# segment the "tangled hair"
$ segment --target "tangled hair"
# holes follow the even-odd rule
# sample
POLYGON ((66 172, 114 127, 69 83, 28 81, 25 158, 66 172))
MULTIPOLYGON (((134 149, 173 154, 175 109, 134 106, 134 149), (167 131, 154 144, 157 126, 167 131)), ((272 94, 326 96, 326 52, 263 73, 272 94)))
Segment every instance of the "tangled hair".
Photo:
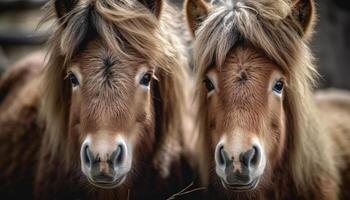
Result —
MULTIPOLYGON (((284 168, 289 169, 298 191, 318 190, 315 183, 323 180, 325 174, 331 179, 337 181, 338 177, 334 161, 332 157, 331 140, 317 119, 317 113, 312 95, 313 88, 317 74, 313 63, 314 59, 308 46, 313 30, 315 19, 314 2, 306 0, 297 1, 281 0, 222 0, 211 6, 207 17, 202 20, 195 33, 194 54, 194 60, 197 72, 196 83, 198 93, 196 95, 198 106, 198 120, 201 137, 199 142, 202 147, 201 151, 208 146, 210 135, 208 135, 206 119, 202 117, 207 115, 206 95, 199 88, 208 69, 214 65, 220 68, 223 64, 229 51, 242 41, 249 42, 253 47, 262 51, 270 59, 276 63, 287 77, 288 87, 285 92, 284 107, 286 114, 287 146, 285 150, 288 165, 284 168), (299 6, 296 2, 308 3, 307 7, 303 5, 299 6), (306 13, 312 13, 308 17, 306 13)), ((201 162, 208 163, 208 159, 203 157, 201 162)), ((207 173, 207 169, 201 169, 201 173, 207 173)), ((206 153, 201 154, 206 157, 206 153)))
MULTIPOLYGON (((155 8, 156 14, 144 5, 144 1, 122 0, 101 0, 73 1, 58 0, 48 3, 49 11, 45 19, 56 19, 53 34, 49 41, 48 61, 43 80, 44 91, 43 106, 41 112, 47 123, 47 132, 44 138, 44 142, 53 159, 59 152, 65 154, 64 161, 68 164, 72 160, 69 156, 72 151, 73 142, 68 139, 68 123, 70 104, 71 88, 65 79, 67 66, 77 54, 82 51, 90 40, 97 39, 107 46, 113 53, 129 58, 135 57, 135 53, 151 65, 156 66, 155 75, 157 79, 162 100, 162 118, 161 131, 163 135, 174 137, 181 132, 181 117, 183 110, 182 105, 184 93, 182 89, 186 83, 183 81, 187 75, 187 60, 177 48, 181 48, 179 40, 175 34, 164 33, 163 24, 171 22, 170 16, 160 15, 160 8, 155 8)), ((163 5, 164 9, 172 9, 163 5)))

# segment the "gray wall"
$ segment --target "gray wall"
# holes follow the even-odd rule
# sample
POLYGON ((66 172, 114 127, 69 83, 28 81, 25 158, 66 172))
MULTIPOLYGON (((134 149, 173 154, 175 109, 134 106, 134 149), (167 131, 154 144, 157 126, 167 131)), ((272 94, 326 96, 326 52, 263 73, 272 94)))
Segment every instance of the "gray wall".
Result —
POLYGON ((319 68, 319 71, 322 76, 321 82, 323 87, 336 87, 350 89, 350 0, 340 0, 336 1, 332 0, 318 0, 317 5, 319 18, 319 22, 317 28, 317 32, 314 40, 312 44, 313 50, 317 59, 317 64, 319 68))

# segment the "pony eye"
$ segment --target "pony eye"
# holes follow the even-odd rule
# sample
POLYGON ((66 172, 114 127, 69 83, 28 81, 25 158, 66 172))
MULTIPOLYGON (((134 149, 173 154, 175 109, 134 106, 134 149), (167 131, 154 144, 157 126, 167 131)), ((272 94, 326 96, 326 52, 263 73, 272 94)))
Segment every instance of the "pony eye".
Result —
POLYGON ((281 94, 283 89, 284 85, 283 81, 279 80, 275 83, 275 84, 273 88, 273 92, 274 91, 279 94, 281 94))
POLYGON ((213 91, 215 88, 215 87, 212 82, 209 78, 207 78, 203 81, 208 91, 209 92, 213 91))
POLYGON ((140 82, 141 85, 148 87, 152 78, 152 76, 150 72, 148 72, 144 74, 141 79, 140 82))
POLYGON ((73 87, 75 87, 79 86, 79 81, 76 76, 75 76, 73 72, 69 72, 68 74, 68 78, 70 81, 73 87))

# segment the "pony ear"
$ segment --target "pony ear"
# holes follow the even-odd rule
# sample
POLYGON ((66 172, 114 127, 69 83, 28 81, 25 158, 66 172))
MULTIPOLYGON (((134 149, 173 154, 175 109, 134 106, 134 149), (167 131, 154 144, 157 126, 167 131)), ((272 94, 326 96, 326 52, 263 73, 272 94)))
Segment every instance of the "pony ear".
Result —
POLYGON ((315 6, 314 0, 295 0, 295 1, 292 8, 292 17, 297 21, 300 26, 302 33, 301 31, 301 36, 307 40, 311 38, 313 32, 316 19, 315 6))
POLYGON ((159 18, 162 8, 163 4, 162 0, 138 0, 138 1, 151 11, 157 18, 159 18))
POLYGON ((57 18, 61 18, 62 17, 73 9, 76 4, 77 4, 78 0, 54 0, 54 6, 57 17, 57 18))
POLYGON ((195 33, 198 28, 207 16, 209 12, 209 6, 205 1, 201 0, 186 0, 184 5, 185 11, 185 13, 190 30, 191 29, 193 36, 195 36, 195 33))

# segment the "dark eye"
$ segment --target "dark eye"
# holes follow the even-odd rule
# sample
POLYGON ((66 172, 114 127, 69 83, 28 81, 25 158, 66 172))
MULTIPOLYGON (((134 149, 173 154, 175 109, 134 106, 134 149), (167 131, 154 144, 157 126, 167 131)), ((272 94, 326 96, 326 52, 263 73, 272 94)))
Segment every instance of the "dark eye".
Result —
POLYGON ((152 78, 152 76, 150 72, 146 72, 148 73, 145 73, 142 77, 140 81, 140 84, 147 87, 147 85, 148 87, 152 78))
POLYGON ((215 88, 212 82, 209 78, 207 78, 203 81, 208 91, 209 92, 213 91, 215 88))
POLYGON ((278 80, 275 84, 273 88, 273 92, 274 91, 279 94, 281 94, 284 86, 284 84, 282 80, 278 80))
POLYGON ((77 78, 74 74, 73 72, 69 72, 68 74, 68 78, 70 81, 73 87, 75 87, 79 86, 79 82, 77 78))

